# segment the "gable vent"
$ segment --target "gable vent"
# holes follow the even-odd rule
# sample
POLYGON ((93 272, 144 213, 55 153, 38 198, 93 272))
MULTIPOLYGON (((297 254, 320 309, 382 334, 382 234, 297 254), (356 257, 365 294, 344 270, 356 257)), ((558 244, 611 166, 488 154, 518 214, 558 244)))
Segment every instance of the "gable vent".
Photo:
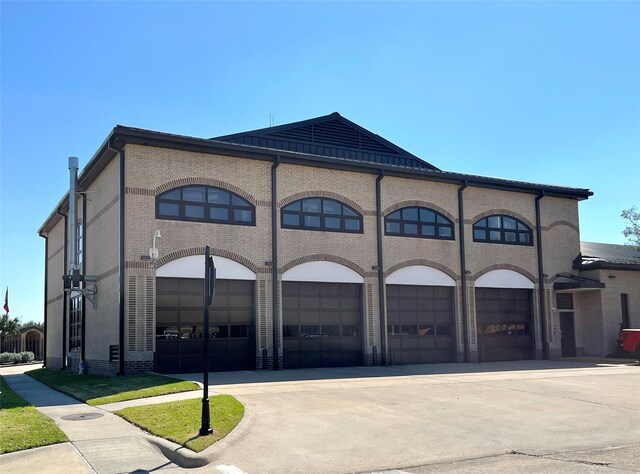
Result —
POLYGON ((397 151, 373 139, 367 135, 337 120, 331 120, 326 122, 282 131, 269 134, 270 137, 275 137, 293 140, 304 141, 313 143, 346 148, 379 152, 397 155, 397 151))
POLYGON ((284 130, 278 133, 268 134, 271 136, 295 140, 306 141, 311 142, 313 139, 313 128, 311 125, 303 127, 288 130, 284 130))

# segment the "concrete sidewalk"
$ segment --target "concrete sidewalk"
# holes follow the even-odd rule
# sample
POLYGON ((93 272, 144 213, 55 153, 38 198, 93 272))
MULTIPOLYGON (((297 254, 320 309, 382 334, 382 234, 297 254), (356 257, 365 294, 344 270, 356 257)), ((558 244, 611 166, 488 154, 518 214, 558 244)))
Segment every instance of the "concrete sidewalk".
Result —
MULTIPOLYGON (((53 420, 69 438, 70 443, 9 454, 0 457, 0 465, 3 472, 22 473, 55 472, 57 465, 61 468, 59 472, 96 472, 102 474, 141 472, 175 469, 179 467, 172 463, 150 441, 151 437, 141 430, 105 409, 98 407, 92 407, 54 390, 29 376, 18 372, 15 367, 10 374, 3 370, 3 377, 11 388, 28 402, 53 420)), ((29 370, 33 367, 26 366, 23 371, 29 370)))

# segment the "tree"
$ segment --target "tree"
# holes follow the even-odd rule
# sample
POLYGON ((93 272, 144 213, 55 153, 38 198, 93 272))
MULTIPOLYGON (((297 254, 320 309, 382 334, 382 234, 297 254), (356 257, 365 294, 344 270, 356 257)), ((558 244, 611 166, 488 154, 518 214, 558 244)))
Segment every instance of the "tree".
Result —
POLYGON ((37 322, 33 320, 29 320, 29 321, 20 324, 20 328, 22 328, 30 326, 35 326, 41 329, 42 330, 44 330, 44 326, 43 322, 37 322))
POLYGON ((0 336, 3 336, 13 334, 17 334, 20 328, 20 324, 18 318, 10 319, 8 314, 3 314, 0 318, 0 336))
POLYGON ((623 231, 624 236, 628 238, 631 245, 634 245, 640 249, 640 211, 635 207, 637 206, 633 206, 629 209, 622 211, 621 217, 626 220, 628 225, 623 231))

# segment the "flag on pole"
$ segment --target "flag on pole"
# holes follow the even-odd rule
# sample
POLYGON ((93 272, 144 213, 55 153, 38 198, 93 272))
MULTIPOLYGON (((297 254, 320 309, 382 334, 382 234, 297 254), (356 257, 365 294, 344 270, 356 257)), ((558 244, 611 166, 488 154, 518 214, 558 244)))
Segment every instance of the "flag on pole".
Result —
POLYGON ((5 299, 3 308, 8 315, 9 312, 8 295, 8 287, 7 287, 5 295, 5 299))

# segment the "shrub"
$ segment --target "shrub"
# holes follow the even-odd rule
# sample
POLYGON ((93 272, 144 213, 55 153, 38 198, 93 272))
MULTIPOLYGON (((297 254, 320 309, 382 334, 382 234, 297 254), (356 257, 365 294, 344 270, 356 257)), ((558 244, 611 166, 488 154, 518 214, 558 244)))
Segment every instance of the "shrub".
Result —
POLYGON ((0 353, 0 364, 9 364, 26 363, 34 361, 34 356, 33 352, 27 351, 28 352, 14 353, 8 352, 0 353))

